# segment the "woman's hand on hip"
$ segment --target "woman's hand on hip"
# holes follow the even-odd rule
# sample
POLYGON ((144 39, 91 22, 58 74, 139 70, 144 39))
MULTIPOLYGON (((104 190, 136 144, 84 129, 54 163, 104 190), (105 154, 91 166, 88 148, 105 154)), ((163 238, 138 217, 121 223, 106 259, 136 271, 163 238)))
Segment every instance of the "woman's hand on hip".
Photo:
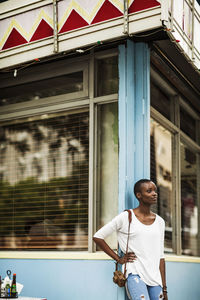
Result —
POLYGON ((130 253, 125 254, 123 257, 119 258, 118 262, 119 264, 123 264, 129 262, 134 262, 136 259, 137 258, 134 252, 130 252, 130 253))

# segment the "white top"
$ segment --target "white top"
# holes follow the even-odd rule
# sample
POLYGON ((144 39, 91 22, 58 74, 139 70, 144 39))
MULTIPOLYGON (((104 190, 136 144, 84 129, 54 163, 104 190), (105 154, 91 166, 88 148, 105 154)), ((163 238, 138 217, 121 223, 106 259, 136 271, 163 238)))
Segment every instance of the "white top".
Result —
MULTIPOLYGON (((126 277, 130 273, 134 274, 138 274, 143 281, 148 285, 153 286, 159 285, 162 286, 162 282, 159 267, 161 258, 164 258, 164 238, 165 222, 160 216, 156 215, 155 221, 150 225, 146 225, 140 222, 131 209, 132 213, 132 221, 130 227, 130 235, 129 239, 128 252, 134 252, 137 257, 135 261, 127 264, 127 268, 126 277)), ((124 254, 126 251, 128 232, 128 212, 124 211, 114 218, 114 219, 97 231, 94 237, 104 239, 108 236, 113 232, 116 231, 120 248, 124 254)))

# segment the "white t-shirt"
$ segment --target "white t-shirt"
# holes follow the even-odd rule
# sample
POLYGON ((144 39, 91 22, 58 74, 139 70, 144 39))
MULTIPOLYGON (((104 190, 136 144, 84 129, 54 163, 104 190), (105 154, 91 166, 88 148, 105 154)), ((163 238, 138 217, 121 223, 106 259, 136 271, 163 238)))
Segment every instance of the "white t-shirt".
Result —
MULTIPOLYGON (((128 252, 134 252, 137 257, 135 261, 127 264, 127 269, 126 276, 131 273, 134 274, 138 274, 145 283, 150 286, 155 286, 159 285, 162 286, 161 276, 159 267, 161 258, 164 258, 164 237, 165 223, 163 219, 156 214, 155 221, 150 225, 146 225, 140 222, 131 209, 132 213, 132 221, 130 227, 130 234, 128 248, 128 252)), ((111 221, 95 233, 94 237, 104 239, 108 236, 113 232, 116 231, 120 248, 124 254, 126 251, 128 232, 128 212, 124 211, 117 216, 111 221)))

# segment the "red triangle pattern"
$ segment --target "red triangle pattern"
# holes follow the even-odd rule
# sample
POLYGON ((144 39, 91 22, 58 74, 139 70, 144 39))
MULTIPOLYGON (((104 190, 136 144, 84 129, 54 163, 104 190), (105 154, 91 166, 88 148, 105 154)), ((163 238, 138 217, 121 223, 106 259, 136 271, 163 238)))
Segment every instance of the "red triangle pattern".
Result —
MULTIPOLYGON (((121 16, 123 15, 121 11, 116 8, 109 0, 105 0, 103 4, 94 18, 91 24, 99 23, 100 22, 121 16)), ((73 9, 70 15, 61 29, 59 33, 61 33, 80 28, 90 25, 73 9)), ((53 35, 53 28, 43 19, 42 19, 31 39, 30 42, 42 39, 53 35)), ((13 28, 2 49, 3 50, 28 43, 26 39, 14 28, 13 28)), ((160 5, 159 1, 153 0, 134 0, 129 9, 129 13, 131 13, 139 11, 160 5)))
POLYGON ((99 23, 100 22, 114 18, 118 17, 123 15, 123 13, 119 10, 111 3, 107 0, 105 0, 105 1, 101 7, 97 14, 93 20, 91 24, 99 23))
POLYGON ((27 40, 14 28, 13 28, 4 45, 2 49, 3 50, 7 49, 27 43, 27 40))
POLYGON ((130 7, 129 8, 129 13, 131 13, 139 11, 150 8, 157 6, 160 6, 160 3, 158 1, 154 0, 134 0, 130 7))
POLYGON ((53 34, 53 28, 43 19, 42 19, 36 30, 31 39, 30 42, 42 39, 48 37, 52 36, 53 34))
POLYGON ((60 33, 66 32, 72 30, 79 28, 81 28, 89 25, 77 12, 73 9, 68 18, 59 32, 60 33))

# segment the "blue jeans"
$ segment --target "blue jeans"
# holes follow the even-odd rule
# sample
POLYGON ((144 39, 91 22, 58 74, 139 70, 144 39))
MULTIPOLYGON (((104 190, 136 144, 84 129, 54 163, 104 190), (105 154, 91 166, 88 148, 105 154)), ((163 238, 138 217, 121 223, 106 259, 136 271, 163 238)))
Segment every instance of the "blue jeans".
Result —
POLYGON ((144 283, 144 281, 142 281, 139 275, 137 275, 129 274, 127 280, 127 286, 128 292, 131 298, 131 300, 158 300, 163 299, 162 287, 158 285, 159 286, 149 286, 144 283))

